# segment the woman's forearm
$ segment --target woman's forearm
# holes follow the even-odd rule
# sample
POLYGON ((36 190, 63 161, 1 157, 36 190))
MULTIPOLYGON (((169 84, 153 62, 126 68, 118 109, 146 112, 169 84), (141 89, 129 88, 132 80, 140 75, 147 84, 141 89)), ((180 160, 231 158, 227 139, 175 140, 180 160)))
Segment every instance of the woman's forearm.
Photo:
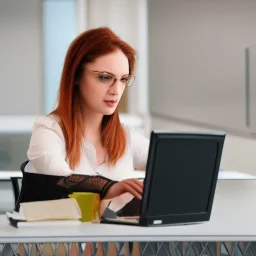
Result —
POLYGON ((112 185, 116 183, 116 181, 111 180, 107 178, 100 176, 79 175, 74 174, 72 175, 67 177, 63 177, 58 181, 57 185, 61 186, 68 190, 69 193, 76 192, 91 192, 100 194, 100 198, 103 199, 106 194, 108 190, 112 185))

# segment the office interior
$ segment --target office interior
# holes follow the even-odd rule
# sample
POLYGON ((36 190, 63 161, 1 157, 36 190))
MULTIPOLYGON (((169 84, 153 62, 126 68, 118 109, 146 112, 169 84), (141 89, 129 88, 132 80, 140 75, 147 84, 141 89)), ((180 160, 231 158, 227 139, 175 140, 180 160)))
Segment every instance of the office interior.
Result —
MULTIPOLYGON (((88 29, 107 25, 122 38, 132 45, 137 50, 137 67, 135 84, 126 90, 119 107, 121 120, 149 138, 151 130, 190 131, 202 132, 215 131, 224 131, 227 135, 222 156, 221 169, 256 176, 255 154, 256 150, 256 36, 254 32, 256 23, 256 2, 249 0, 183 0, 68 0, 0 0, 0 163, 0 171, 19 171, 20 164, 25 160, 33 123, 36 117, 47 114, 54 108, 64 56, 71 41, 80 33, 88 29)), ((14 197, 10 181, 2 180, 0 184, 0 213, 12 210, 14 205, 14 197)))

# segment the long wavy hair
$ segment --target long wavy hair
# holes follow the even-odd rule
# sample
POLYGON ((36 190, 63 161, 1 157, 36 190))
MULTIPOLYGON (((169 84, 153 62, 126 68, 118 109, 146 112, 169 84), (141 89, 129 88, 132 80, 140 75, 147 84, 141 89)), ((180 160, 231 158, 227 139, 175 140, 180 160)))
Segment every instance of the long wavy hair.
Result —
MULTIPOLYGON (((119 38, 113 31, 106 27, 102 27, 94 29, 88 30, 78 36, 71 44, 66 55, 60 83, 57 107, 51 114, 57 115, 59 118, 59 123, 64 135, 66 146, 67 158, 70 168, 73 169, 80 163, 82 143, 85 129, 86 129, 86 119, 83 115, 82 110, 82 99, 77 84, 83 72, 83 68, 86 63, 92 62, 99 57, 113 52, 119 49, 123 52, 128 59, 129 65, 129 74, 134 74, 135 70, 135 50, 128 44, 119 38)), ((104 115, 102 123, 102 133, 101 135, 103 147, 106 148, 108 154, 109 164, 114 165, 122 156, 125 152, 126 148, 126 137, 125 132, 120 122, 117 108, 112 115, 104 115)))

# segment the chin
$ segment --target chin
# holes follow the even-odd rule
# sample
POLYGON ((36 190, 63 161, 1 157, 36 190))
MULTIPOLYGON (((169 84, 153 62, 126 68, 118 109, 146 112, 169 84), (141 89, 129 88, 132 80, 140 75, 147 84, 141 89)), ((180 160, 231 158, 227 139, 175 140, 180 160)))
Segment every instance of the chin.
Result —
POLYGON ((110 115, 114 114, 115 110, 116 112, 117 106, 113 107, 115 108, 109 108, 104 106, 100 106, 102 107, 94 108, 94 111, 100 114, 105 115, 110 115))
POLYGON ((110 115, 114 114, 115 110, 111 111, 104 111, 103 115, 110 115))
POLYGON ((116 108, 112 109, 105 109, 102 111, 100 112, 104 115, 111 115, 115 112, 116 108))

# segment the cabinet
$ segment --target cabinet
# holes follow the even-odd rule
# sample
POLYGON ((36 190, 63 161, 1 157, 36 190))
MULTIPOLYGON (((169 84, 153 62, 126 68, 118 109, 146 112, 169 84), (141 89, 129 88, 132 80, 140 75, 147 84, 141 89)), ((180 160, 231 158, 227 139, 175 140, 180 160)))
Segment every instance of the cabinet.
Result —
POLYGON ((43 112, 43 105, 42 64, 43 60, 42 55, 42 40, 41 36, 42 24, 41 25, 42 15, 42 0, 0 0, 0 115, 13 115, 36 114, 43 112))
POLYGON ((220 1, 187 0, 183 1, 176 0, 162 1, 148 0, 149 64, 150 110, 152 115, 177 119, 194 123, 202 124, 226 130, 247 133, 256 133, 256 35, 255 31, 256 23, 256 2, 248 0, 220 1))

